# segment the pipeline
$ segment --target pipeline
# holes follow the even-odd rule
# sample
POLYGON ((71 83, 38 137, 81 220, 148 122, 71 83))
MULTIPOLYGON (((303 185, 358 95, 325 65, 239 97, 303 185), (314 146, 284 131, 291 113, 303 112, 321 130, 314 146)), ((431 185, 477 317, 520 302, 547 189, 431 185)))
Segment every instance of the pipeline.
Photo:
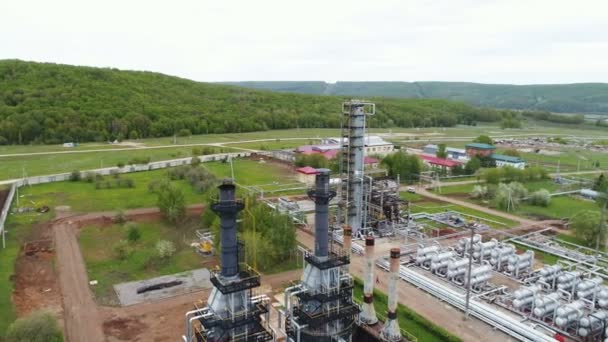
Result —
MULTIPOLYGON (((534 330, 532 327, 498 310, 487 304, 471 299, 469 308, 471 315, 515 338, 522 341, 533 342, 556 342, 553 338, 539 331, 534 330)), ((465 310, 465 299, 463 295, 436 282, 414 271, 410 270, 404 266, 400 266, 400 278, 408 282, 447 303, 461 310, 465 310)), ((387 271, 389 266, 387 259, 380 259, 376 264, 387 271)))

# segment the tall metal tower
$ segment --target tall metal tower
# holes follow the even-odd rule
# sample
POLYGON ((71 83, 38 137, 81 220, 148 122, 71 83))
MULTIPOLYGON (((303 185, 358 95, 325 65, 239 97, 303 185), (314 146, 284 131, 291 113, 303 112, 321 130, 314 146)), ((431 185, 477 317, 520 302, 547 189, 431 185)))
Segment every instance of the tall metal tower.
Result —
POLYGON ((256 271, 246 265, 239 265, 239 253, 241 245, 237 240, 236 218, 238 214, 244 207, 243 203, 235 198, 235 186, 231 179, 227 179, 219 187, 219 198, 210 208, 220 217, 221 239, 221 271, 212 275, 210 280, 214 286, 205 306, 195 306, 195 310, 189 311, 186 315, 186 334, 183 339, 187 342, 198 341, 217 342, 256 341, 256 342, 273 341, 275 338, 267 326, 269 315, 269 300, 265 295, 257 296, 252 296, 252 289, 260 286, 260 276, 256 271))
POLYGON ((315 203, 315 244, 314 253, 305 252, 305 269, 299 284, 285 290, 285 331, 289 342, 351 342, 356 317, 360 309, 352 302, 353 280, 346 267, 350 262, 349 253, 342 251, 334 251, 329 242, 329 201, 336 195, 336 191, 331 191, 329 187, 329 176, 330 170, 320 168, 316 177, 315 188, 309 191, 309 196, 315 203))
POLYGON ((354 235, 358 236, 360 228, 364 228, 364 220, 363 213, 365 204, 363 200, 364 192, 364 171, 365 137, 366 117, 375 114, 375 104, 358 100, 351 100, 343 103, 342 113, 341 134, 341 151, 340 176, 343 182, 341 190, 341 207, 346 209, 346 218, 340 217, 340 223, 344 222, 351 227, 354 235))

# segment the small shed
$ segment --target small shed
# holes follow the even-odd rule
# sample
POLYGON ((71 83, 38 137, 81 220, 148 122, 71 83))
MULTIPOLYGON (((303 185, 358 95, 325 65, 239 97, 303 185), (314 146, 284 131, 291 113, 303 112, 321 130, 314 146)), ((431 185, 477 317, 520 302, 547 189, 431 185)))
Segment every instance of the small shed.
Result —
POLYGON ((308 185, 310 185, 314 184, 316 175, 318 173, 317 169, 314 168, 309 166, 304 166, 306 167, 301 167, 296 169, 297 177, 298 181, 299 181, 308 185))

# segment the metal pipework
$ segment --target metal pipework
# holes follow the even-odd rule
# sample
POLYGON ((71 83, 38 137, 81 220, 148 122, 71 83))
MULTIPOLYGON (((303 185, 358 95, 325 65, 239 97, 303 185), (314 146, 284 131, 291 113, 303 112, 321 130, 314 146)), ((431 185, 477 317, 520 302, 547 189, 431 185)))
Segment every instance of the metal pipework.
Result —
POLYGON ((535 307, 533 311, 534 316, 541 318, 546 315, 553 312, 560 304, 559 300, 560 296, 558 292, 554 292, 536 299, 534 303, 535 307))
POLYGON ((348 226, 344 226, 343 231, 343 248, 349 258, 350 258, 351 254, 352 244, 352 228, 348 226))
POLYGON ((603 328, 605 323, 608 318, 608 311, 601 310, 580 319, 579 322, 579 327, 578 332, 579 336, 584 337, 588 336, 595 331, 601 330, 603 328))
POLYGON ((236 200, 235 194, 236 188, 232 179, 225 179, 219 187, 219 200, 215 203, 211 205, 211 209, 220 217, 220 221, 221 255, 221 276, 228 278, 234 277, 238 275, 238 253, 237 232, 236 221, 238 212, 242 210, 244 206, 242 202, 236 200))
POLYGON ((571 323, 579 319, 583 314, 583 308, 585 307, 585 303, 582 301, 576 301, 571 303, 560 306, 556 311, 556 315, 555 322, 556 325, 562 328, 567 326, 571 323))
POLYGON ((315 180, 315 185, 314 189, 308 191, 308 196, 315 204, 315 256, 319 258, 324 258, 328 257, 329 249, 328 250, 329 236, 329 203, 336 194, 336 192, 329 189, 330 169, 317 169, 317 174, 315 180))
POLYGON ((384 341, 401 341, 402 337, 397 319, 397 282, 399 278, 400 266, 400 248, 392 248, 390 251, 390 275, 388 287, 389 292, 388 297, 388 311, 387 320, 380 335, 384 341))
POLYGON ((374 249, 375 241, 374 237, 370 235, 371 236, 366 236, 365 243, 365 257, 366 261, 364 283, 364 295, 361 314, 360 312, 360 318, 362 322, 368 325, 376 324, 378 321, 373 303, 374 275, 373 276, 374 258, 374 249))
POLYGON ((536 294, 541 290, 540 286, 534 285, 528 287, 524 287, 514 291, 513 296, 515 298, 513 301, 513 306, 517 309, 521 309, 521 308, 529 306, 534 303, 536 294))

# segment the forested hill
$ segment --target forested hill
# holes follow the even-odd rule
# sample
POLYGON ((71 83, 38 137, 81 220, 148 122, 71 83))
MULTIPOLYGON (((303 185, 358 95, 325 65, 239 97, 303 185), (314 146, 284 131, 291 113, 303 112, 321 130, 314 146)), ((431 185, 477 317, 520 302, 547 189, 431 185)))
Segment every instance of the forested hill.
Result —
POLYGON ((380 96, 400 98, 435 98, 461 101, 476 106, 558 112, 563 113, 608 113, 608 83, 588 83, 553 85, 506 85, 453 82, 339 82, 335 83, 315 82, 299 82, 240 82, 226 83, 245 87, 285 92, 347 96, 380 96))
MULTIPOLYGON (((126 138, 136 138, 194 134, 237 132, 288 128, 339 127, 341 104, 343 97, 291 94, 248 89, 234 86, 196 82, 152 72, 141 72, 6 60, 0 60, 0 144, 102 141, 126 138)), ((395 127, 453 126, 458 123, 470 124, 479 121, 498 121, 504 116, 512 116, 511 112, 472 107, 463 103, 440 100, 412 99, 374 99, 377 104, 377 115, 370 121, 371 127, 395 127)))

